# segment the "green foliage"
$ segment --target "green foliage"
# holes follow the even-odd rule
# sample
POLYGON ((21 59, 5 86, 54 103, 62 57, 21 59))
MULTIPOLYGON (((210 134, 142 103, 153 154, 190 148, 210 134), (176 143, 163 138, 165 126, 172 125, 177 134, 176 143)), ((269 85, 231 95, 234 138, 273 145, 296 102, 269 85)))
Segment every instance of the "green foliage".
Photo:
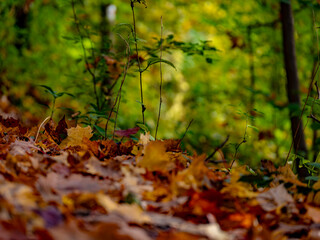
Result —
POLYGON ((55 111, 55 107, 56 99, 62 97, 64 95, 68 95, 72 97, 73 97, 75 96, 71 94, 66 92, 58 92, 54 91, 51 87, 44 85, 39 85, 39 87, 45 88, 45 92, 49 93, 53 98, 53 101, 51 109, 51 113, 50 118, 52 119, 54 111, 55 111))
POLYGON ((169 61, 162 59, 161 59, 157 57, 154 57, 147 59, 147 66, 143 69, 140 70, 140 72, 143 72, 147 70, 150 66, 155 64, 158 63, 162 62, 167 64, 175 69, 176 69, 173 63, 169 61))
MULTIPOLYGON (((209 153, 230 134, 230 141, 215 158, 223 158, 230 163, 233 159, 235 146, 243 140, 244 129, 247 125, 246 144, 238 149, 237 160, 254 167, 263 159, 269 159, 279 163, 283 162, 291 142, 289 110, 296 109, 294 115, 299 116, 301 112, 298 106, 288 104, 286 93, 285 79, 286 75, 283 66, 281 27, 279 17, 279 0, 235 2, 231 4, 222 0, 199 3, 195 1, 153 1, 148 3, 148 9, 144 9, 146 1, 133 0, 136 16, 136 35, 134 31, 130 2, 125 0, 115 1, 74 1, 75 20, 71 1, 35 1, 28 7, 24 1, 1 1, 0 6, 0 79, 0 91, 23 110, 43 116, 47 113, 40 104, 47 96, 37 97, 32 85, 52 86, 51 90, 45 87, 46 91, 55 99, 65 92, 71 92, 75 97, 67 101, 57 101, 55 108, 73 109, 78 115, 72 118, 93 128, 97 139, 106 137, 104 125, 115 100, 123 78, 127 49, 125 40, 129 43, 131 54, 126 80, 121 93, 121 107, 113 110, 113 116, 117 113, 117 129, 128 129, 141 122, 141 107, 146 105, 145 118, 145 128, 139 125, 146 132, 154 132, 158 110, 159 55, 161 44, 163 52, 163 107, 159 137, 164 138, 178 138, 182 136, 189 121, 195 119, 182 144, 188 150, 209 153), (101 27, 102 20, 101 9, 104 4, 113 4, 117 6, 116 20, 108 26, 108 36, 102 36, 101 27), (136 42, 138 48, 144 84, 144 104, 140 101, 138 60, 134 52, 136 42), (17 11, 23 7, 27 8, 25 27, 17 26, 17 11), (163 40, 160 36, 160 16, 163 16, 164 29, 163 40)), ((317 59, 314 25, 319 20, 319 4, 315 1, 292 1, 295 20, 299 77, 301 81, 302 99, 305 99, 312 68, 317 59)), ((309 159, 318 154, 320 142, 313 139, 313 130, 320 130, 320 123, 310 121, 306 129, 308 147, 314 149, 310 154, 309 159)), ((313 92, 307 103, 308 108, 303 117, 304 124, 312 106, 312 115, 320 116, 320 101, 313 99, 313 92)), ((317 166, 304 163, 315 177, 317 166)), ((57 111, 55 117, 61 117, 62 111, 57 111)), ((110 129, 107 137, 113 136, 110 129)), ((111 123, 116 124, 112 117, 111 123)))

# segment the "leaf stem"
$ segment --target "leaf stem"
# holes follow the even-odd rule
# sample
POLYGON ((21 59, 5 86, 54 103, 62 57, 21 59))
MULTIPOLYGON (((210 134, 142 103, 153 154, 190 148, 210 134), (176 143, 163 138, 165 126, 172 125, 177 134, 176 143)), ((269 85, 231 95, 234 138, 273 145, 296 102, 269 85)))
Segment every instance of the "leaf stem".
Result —
POLYGON ((242 144, 247 142, 246 137, 248 125, 248 116, 246 119, 246 126, 242 141, 236 145, 235 149, 235 153, 234 154, 232 163, 231 163, 229 171, 231 170, 236 159, 238 152, 239 149, 242 144))
POLYGON ((163 40, 163 19, 161 15, 161 31, 160 48, 160 78, 159 95, 159 109, 157 122, 155 136, 155 140, 157 139, 157 135, 160 119, 161 112, 162 100, 162 85, 163 81, 162 72, 162 56, 163 50, 162 46, 163 40))
POLYGON ((191 119, 191 120, 188 125, 184 133, 184 134, 180 140, 178 141, 177 146, 178 147, 179 146, 186 135, 186 134, 188 131, 191 125, 194 120, 195 119, 191 119))
POLYGON ((136 24, 134 8, 134 4, 133 0, 131 0, 131 5, 133 20, 134 33, 135 47, 137 58, 138 66, 139 70, 140 86, 140 98, 142 110, 142 116, 143 124, 145 124, 144 111, 145 113, 146 108, 144 104, 143 93, 142 75, 141 67, 141 63, 140 61, 138 48, 137 39, 136 24))
POLYGON ((79 20, 76 14, 75 9, 75 4, 74 0, 71 1, 72 6, 73 14, 76 26, 80 39, 81 46, 83 51, 85 64, 88 71, 92 78, 94 94, 96 99, 96 103, 99 110, 100 109, 100 105, 99 98, 97 92, 96 83, 96 79, 95 75, 90 68, 90 66, 87 58, 86 49, 84 45, 83 37, 81 33, 79 20))
MULTIPOLYGON (((107 139, 107 134, 108 124, 111 118, 111 116, 117 103, 118 103, 117 110, 115 118, 114 131, 116 127, 116 123, 119 109, 121 97, 121 93, 123 85, 125 81, 127 73, 129 68, 130 62, 130 55, 131 51, 130 50, 130 46, 127 40, 126 40, 119 34, 118 34, 121 39, 126 43, 127 49, 127 62, 125 66, 124 67, 123 74, 123 78, 121 82, 120 87, 118 91, 117 96, 111 109, 106 123, 105 130, 105 137, 103 138, 107 139)), ((116 133, 113 133, 113 140, 114 138, 114 134, 116 133)))

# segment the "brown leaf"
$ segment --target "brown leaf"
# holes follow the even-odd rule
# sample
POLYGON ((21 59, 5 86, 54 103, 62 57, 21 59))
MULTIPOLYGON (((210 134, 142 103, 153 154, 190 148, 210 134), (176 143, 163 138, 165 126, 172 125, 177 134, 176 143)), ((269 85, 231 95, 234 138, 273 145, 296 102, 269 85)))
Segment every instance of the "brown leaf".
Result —
POLYGON ((304 206, 306 207, 307 211, 306 215, 312 219, 313 221, 314 222, 316 223, 320 223, 320 208, 313 207, 309 205, 304 206))
POLYGON ((289 204, 294 204, 294 200, 290 194, 289 194, 284 186, 284 184, 280 184, 280 185, 274 188, 272 188, 267 191, 262 193, 257 196, 257 199, 261 207, 266 211, 271 211, 276 210, 276 209, 289 204))
POLYGON ((16 140, 16 141, 10 144, 10 148, 9 153, 14 156, 18 155, 22 155, 31 154, 31 153, 36 151, 40 151, 40 148, 37 147, 33 141, 25 142, 27 141, 16 140))

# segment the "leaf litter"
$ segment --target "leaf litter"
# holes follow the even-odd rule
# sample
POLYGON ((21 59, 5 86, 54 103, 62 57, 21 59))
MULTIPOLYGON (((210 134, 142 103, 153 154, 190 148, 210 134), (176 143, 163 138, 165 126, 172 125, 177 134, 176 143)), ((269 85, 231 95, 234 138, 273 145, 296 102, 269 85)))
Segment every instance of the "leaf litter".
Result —
POLYGON ((299 181, 288 166, 276 169, 272 163, 263 161, 259 176, 252 177, 245 167, 235 167, 229 173, 220 166, 207 164, 205 155, 188 155, 179 148, 179 141, 171 140, 160 140, 152 141, 149 133, 141 134, 140 140, 136 142, 128 137, 139 132, 137 128, 116 131, 116 135, 123 139, 119 142, 108 140, 89 140, 93 135, 91 127, 69 127, 63 116, 57 125, 51 120, 46 124, 37 142, 33 141, 35 130, 23 127, 17 119, 0 117, 0 239, 50 239, 89 239, 135 240, 164 239, 210 239, 214 240, 241 239, 320 239, 320 182, 315 183, 312 188, 299 181))

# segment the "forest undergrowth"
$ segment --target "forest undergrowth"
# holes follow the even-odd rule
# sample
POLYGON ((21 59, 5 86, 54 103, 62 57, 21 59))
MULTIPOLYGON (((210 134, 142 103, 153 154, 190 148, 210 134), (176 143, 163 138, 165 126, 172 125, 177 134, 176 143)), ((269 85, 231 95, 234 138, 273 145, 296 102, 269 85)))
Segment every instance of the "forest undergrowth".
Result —
MULTIPOLYGON (((120 239, 217 239, 319 239, 320 207, 320 182, 309 185, 300 181, 288 165, 276 168, 272 162, 267 160, 261 161, 261 167, 254 171, 246 166, 233 166, 231 170, 228 162, 210 163, 206 155, 190 155, 180 149, 181 140, 151 140, 149 132, 144 132, 138 128, 116 131, 114 140, 90 140, 94 134, 90 126, 84 127, 68 121, 63 117, 57 124, 51 119, 41 125, 26 128, 20 121, 12 117, 0 117, 0 197, 1 214, 0 221, 1 239, 120 239), (134 141, 129 137, 140 134, 139 141, 134 141)), ((3 98, 0 105, 2 114, 18 114, 13 106, 3 98)))
MULTIPOLYGON (((268 159, 262 159, 255 167, 238 162, 239 149, 246 149, 247 132, 251 115, 245 112, 246 124, 242 140, 234 144, 234 152, 226 157, 223 151, 229 136, 209 154, 190 154, 182 146, 193 120, 189 119, 185 132, 180 139, 161 139, 157 133, 162 121, 164 64, 177 71, 173 63, 163 58, 164 52, 180 51, 185 54, 203 57, 207 63, 213 63, 209 53, 219 51, 207 41, 192 43, 177 41, 172 34, 164 37, 162 16, 160 26, 160 36, 152 47, 143 46, 137 34, 135 4, 147 5, 145 0, 131 0, 132 24, 119 24, 112 31, 122 45, 117 55, 108 38, 103 48, 97 49, 91 33, 77 12, 77 1, 71 0, 73 35, 63 37, 80 47, 82 57, 79 61, 91 87, 88 91, 92 101, 86 113, 70 109, 74 112, 55 122, 56 102, 66 95, 75 98, 73 94, 66 92, 58 92, 46 85, 36 85, 29 88, 42 89, 52 98, 49 116, 34 116, 27 112, 20 112, 10 97, 3 94, 0 99, 0 240, 72 240, 76 239, 90 240, 149 240, 208 239, 212 240, 243 239, 275 240, 298 239, 320 239, 320 181, 317 175, 320 168, 320 164, 289 153, 286 164, 281 166, 268 159), (126 94, 124 88, 128 75, 135 77, 139 86, 141 117, 142 121, 137 123, 134 128, 120 129, 118 123, 121 104, 126 94), (144 86, 144 73, 154 65, 159 65, 158 84, 159 93, 154 138, 147 125, 145 118, 146 108, 144 86), (303 177, 296 175, 295 160, 306 173, 303 177)), ((320 101, 306 99, 305 106, 312 106, 320 101)), ((311 93, 312 82, 307 96, 311 93)))

